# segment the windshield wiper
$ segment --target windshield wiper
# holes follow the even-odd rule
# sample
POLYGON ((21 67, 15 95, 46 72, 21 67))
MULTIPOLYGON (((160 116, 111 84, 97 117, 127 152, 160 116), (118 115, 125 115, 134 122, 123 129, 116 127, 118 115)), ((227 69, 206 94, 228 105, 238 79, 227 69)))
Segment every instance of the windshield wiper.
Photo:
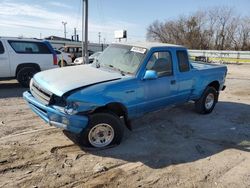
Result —
POLYGON ((99 63, 98 59, 95 60, 96 66, 96 68, 100 68, 100 61, 99 63))
POLYGON ((110 64, 111 65, 107 65, 114 70, 116 70, 120 72, 122 76, 125 76, 125 72, 118 68, 117 68, 110 64))

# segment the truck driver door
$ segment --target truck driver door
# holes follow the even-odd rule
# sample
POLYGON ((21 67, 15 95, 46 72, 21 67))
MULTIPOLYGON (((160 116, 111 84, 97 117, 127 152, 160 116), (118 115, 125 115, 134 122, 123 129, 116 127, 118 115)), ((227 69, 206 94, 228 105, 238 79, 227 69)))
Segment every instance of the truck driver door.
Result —
POLYGON ((142 80, 143 90, 144 88, 144 94, 143 98, 144 104, 140 106, 143 108, 144 113, 152 111, 163 108, 167 105, 172 104, 176 95, 176 93, 178 89, 176 82, 175 76, 173 70, 173 63, 171 53, 170 51, 157 51, 159 52, 154 52, 151 57, 147 64, 146 69, 147 70, 153 70, 157 72, 158 78, 150 80, 142 80))

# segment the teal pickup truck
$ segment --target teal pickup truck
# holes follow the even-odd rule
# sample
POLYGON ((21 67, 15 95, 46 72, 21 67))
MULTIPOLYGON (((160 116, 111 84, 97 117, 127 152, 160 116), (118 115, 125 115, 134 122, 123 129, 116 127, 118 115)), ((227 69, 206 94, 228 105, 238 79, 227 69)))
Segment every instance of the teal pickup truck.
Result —
POLYGON ((67 130, 77 135, 80 145, 101 148, 120 143, 122 139, 124 127, 131 127, 130 123, 132 119, 139 117, 146 113, 161 109, 171 105, 183 103, 190 101, 195 101, 195 108, 198 113, 205 114, 212 112, 218 100, 220 91, 225 89, 225 80, 227 73, 227 67, 225 66, 195 62, 190 62, 186 47, 168 44, 154 43, 120 43, 116 44, 111 44, 99 57, 93 64, 82 65, 74 67, 69 67, 41 72, 35 75, 30 84, 30 91, 25 92, 23 95, 31 109, 50 125, 67 130))

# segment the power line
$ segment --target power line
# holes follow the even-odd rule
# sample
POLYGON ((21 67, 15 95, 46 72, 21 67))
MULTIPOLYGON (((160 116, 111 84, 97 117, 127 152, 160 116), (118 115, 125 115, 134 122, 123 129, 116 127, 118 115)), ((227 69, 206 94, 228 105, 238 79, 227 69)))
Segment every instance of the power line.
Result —
POLYGON ((78 10, 76 14, 76 24, 75 25, 78 30, 78 28, 81 16, 81 6, 82 0, 79 0, 79 3, 78 10))
POLYGON ((61 31, 61 29, 48 28, 46 27, 32 26, 20 24, 13 24, 15 23, 11 24, 6 24, 8 23, 1 24, 0 22, 0 25, 5 26, 11 26, 9 27, 14 26, 25 28, 37 29, 41 30, 39 29, 46 30, 57 31, 61 31))
MULTIPOLYGON (((96 12, 98 12, 101 25, 104 26, 106 23, 106 18, 105 20, 106 16, 104 14, 103 3, 102 5, 103 1, 104 0, 98 0, 97 3, 97 7, 98 11, 96 12)), ((104 37, 108 37, 107 36, 104 31, 103 27, 100 28, 101 31, 104 36, 104 37)))

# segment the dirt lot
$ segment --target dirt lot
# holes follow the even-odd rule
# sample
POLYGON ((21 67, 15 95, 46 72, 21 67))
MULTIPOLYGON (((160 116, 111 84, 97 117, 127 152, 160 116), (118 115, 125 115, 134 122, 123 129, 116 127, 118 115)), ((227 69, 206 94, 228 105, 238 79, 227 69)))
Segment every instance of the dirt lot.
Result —
POLYGON ((250 65, 228 65, 229 71, 226 91, 221 93, 220 100, 212 114, 203 116, 195 113, 191 103, 181 106, 171 108, 147 115, 133 122, 133 132, 126 131, 125 138, 120 146, 100 151, 81 149, 70 140, 61 130, 50 127, 41 120, 32 112, 28 108, 21 96, 24 89, 20 88, 15 81, 0 81, 0 187, 102 187, 238 187, 250 187, 250 65))

